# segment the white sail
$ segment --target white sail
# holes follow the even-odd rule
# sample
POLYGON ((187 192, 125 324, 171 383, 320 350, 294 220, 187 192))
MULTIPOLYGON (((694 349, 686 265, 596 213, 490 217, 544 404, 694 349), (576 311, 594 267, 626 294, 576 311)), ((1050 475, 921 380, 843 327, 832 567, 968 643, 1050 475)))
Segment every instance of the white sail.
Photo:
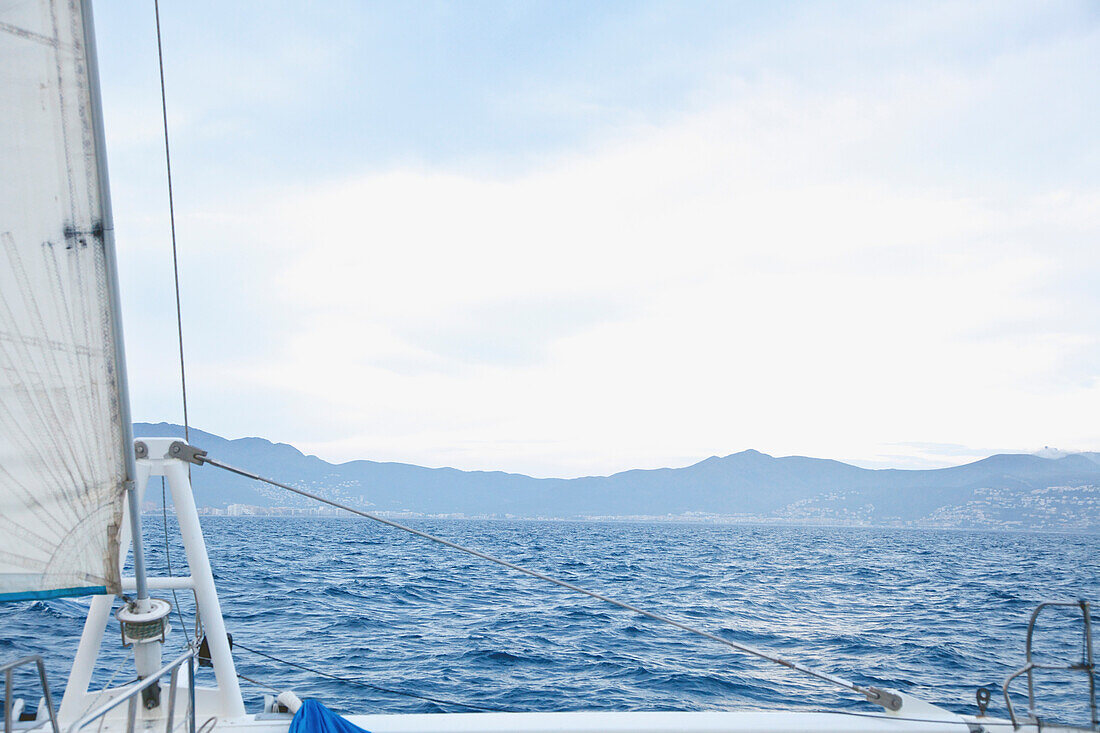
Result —
POLYGON ((112 228, 96 135, 99 113, 94 64, 86 45, 82 4, 77 0, 0 0, 0 600, 119 591, 118 535, 123 509, 128 406, 120 392, 119 331, 113 315, 114 257, 105 230, 112 228))

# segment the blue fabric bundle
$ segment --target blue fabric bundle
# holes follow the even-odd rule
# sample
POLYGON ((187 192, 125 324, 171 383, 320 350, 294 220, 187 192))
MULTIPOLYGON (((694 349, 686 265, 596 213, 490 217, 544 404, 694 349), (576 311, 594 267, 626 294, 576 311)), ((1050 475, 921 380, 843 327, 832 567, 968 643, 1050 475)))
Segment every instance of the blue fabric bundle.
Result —
POLYGON ((301 707, 295 715, 290 725, 289 733, 370 733, 356 726, 344 718, 330 710, 318 701, 311 699, 303 700, 301 707))

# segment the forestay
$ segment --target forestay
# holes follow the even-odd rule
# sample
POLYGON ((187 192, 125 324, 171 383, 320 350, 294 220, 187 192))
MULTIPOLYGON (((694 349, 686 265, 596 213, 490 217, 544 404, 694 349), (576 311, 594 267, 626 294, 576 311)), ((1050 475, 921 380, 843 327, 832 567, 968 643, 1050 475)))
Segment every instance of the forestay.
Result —
POLYGON ((113 312, 114 257, 110 237, 111 222, 97 135, 100 125, 94 59, 87 49, 82 6, 78 0, 3 0, 0 4, 0 539, 0 600, 119 591, 118 545, 126 475, 124 418, 129 414, 121 389, 120 334, 113 312))

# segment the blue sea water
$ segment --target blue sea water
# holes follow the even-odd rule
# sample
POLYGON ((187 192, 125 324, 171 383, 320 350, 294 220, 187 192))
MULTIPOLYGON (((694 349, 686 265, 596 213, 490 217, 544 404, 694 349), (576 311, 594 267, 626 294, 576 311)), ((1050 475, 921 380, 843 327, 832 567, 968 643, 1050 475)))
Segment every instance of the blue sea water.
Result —
MULTIPOLYGON (((466 712, 460 703, 498 710, 675 710, 797 708, 871 709, 853 695, 724 647, 383 526, 357 519, 206 517, 203 527, 241 674, 282 690, 290 688, 345 712, 466 712), (355 686, 264 658, 242 646, 375 686, 355 686), (435 698, 434 702, 377 688, 435 698)), ((1023 662, 1026 622, 1035 604, 1044 599, 1100 599, 1100 536, 919 530, 656 523, 422 520, 416 526, 573 582, 845 677, 857 683, 896 688, 957 711, 973 713, 975 688, 996 685, 993 712, 1003 712, 998 685, 1023 662)), ((62 599, 0 605, 0 660, 31 652, 46 653, 51 684, 60 692, 82 625, 88 599, 62 599)), ((1040 686, 1040 710, 1060 720, 1087 721, 1087 683, 1084 675, 1048 673, 1040 686)), ((1046 658, 1080 659, 1082 638, 1071 614, 1058 612, 1042 621, 1035 642, 1046 658)), ((165 569, 164 535, 159 517, 146 515, 145 535, 151 571, 165 569)), ((98 680, 103 683, 123 660, 113 624, 105 640, 98 680)), ((186 564, 170 517, 171 556, 177 575, 186 564)), ((264 690, 244 681, 246 703, 258 707, 264 690)), ((181 592, 178 599, 190 628, 194 603, 181 592)), ((168 653, 184 648, 177 617, 168 653)), ((125 666, 116 681, 133 673, 125 666)))

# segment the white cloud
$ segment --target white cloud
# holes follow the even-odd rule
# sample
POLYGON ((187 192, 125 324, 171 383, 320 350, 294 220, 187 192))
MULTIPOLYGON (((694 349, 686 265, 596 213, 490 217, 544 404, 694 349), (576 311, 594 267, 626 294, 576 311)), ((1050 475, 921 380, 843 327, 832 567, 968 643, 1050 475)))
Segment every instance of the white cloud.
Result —
MULTIPOLYGON (((601 147, 555 158, 521 173, 498 176, 407 166, 310 186, 273 184, 268 191, 229 195, 180 221, 191 233, 192 257, 221 278, 189 295, 203 325, 193 338, 193 395, 200 426, 230 435, 263 434, 334 459, 361 458, 566 475, 679 464, 742 449, 878 460, 901 452, 917 460, 942 460, 944 453, 897 444, 920 440, 967 445, 1099 445, 1098 298, 1090 286, 1100 274, 1100 186, 1030 170, 1037 159, 1033 134, 1044 101, 1065 95, 1044 85, 1058 64, 1087 57, 1095 37, 1030 44, 981 64, 912 68, 865 83, 814 91, 780 73, 730 80, 702 107, 668 124, 634 127, 601 147), (1033 117, 1015 118, 1008 81, 1038 96, 1033 117)), ((197 267, 184 285, 212 281, 197 267)), ((1095 156, 1095 143, 1079 140, 1083 157, 1095 156)))
MULTIPOLYGON (((1062 361, 1097 339, 1057 313, 1063 245, 1095 232, 1099 194, 961 196, 933 188, 888 186, 858 168, 837 172, 852 153, 891 122, 868 118, 859 100, 815 104, 770 95, 693 116, 667 129, 643 130, 606 150, 502 181, 424 170, 400 170, 339 182, 233 214, 234 259, 271 282, 271 310, 296 314, 259 358, 221 353, 216 375, 239 389, 257 415, 227 420, 238 432, 263 432, 265 424, 280 425, 280 435, 328 457, 363 457, 553 474, 572 474, 683 462, 752 445, 769 451, 870 456, 880 444, 917 437, 1004 444, 1095 441, 1090 417, 1100 402, 1096 381, 1060 384, 1062 361), (276 395, 290 395, 311 425, 333 419, 334 429, 315 428, 303 441, 276 395), (1056 317, 1058 328, 1018 334, 1015 323, 1056 317)), ((1095 256, 1081 252, 1082 265, 1096 268, 1095 256)))

